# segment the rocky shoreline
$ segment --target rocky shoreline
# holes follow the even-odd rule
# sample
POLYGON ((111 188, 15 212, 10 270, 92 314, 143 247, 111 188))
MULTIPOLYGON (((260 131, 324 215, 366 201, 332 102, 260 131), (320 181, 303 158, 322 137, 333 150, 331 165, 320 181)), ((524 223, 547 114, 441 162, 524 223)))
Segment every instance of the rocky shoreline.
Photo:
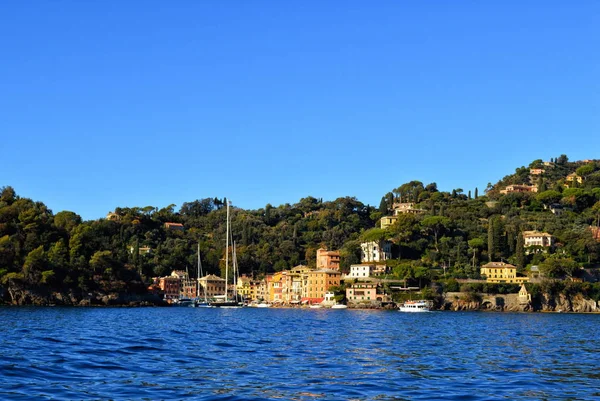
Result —
POLYGON ((477 294, 480 299, 474 299, 471 293, 465 293, 455 292, 453 293, 446 293, 442 301, 438 304, 436 309, 440 310, 461 311, 494 311, 517 312, 560 312, 589 313, 600 312, 600 309, 597 302, 591 299, 587 299, 579 294, 570 297, 563 294, 559 294, 555 296, 551 296, 547 294, 543 294, 539 297, 526 302, 520 300, 518 294, 495 295, 485 294, 477 294))
MULTIPOLYGON (((516 294, 478 294, 459 292, 448 292, 433 301, 433 310, 452 311, 486 311, 509 312, 551 312, 594 313, 600 312, 598 302, 585 298, 580 294, 569 296, 562 294, 552 296, 544 294, 525 302, 516 294)), ((0 287, 0 305, 27 306, 79 306, 83 307, 96 306, 169 306, 166 302, 156 295, 150 294, 138 294, 91 292, 84 294, 77 294, 71 291, 67 292, 57 292, 37 291, 17 286, 0 287)), ((348 305, 353 309, 394 309, 394 306, 380 307, 373 305, 366 307, 348 305)))

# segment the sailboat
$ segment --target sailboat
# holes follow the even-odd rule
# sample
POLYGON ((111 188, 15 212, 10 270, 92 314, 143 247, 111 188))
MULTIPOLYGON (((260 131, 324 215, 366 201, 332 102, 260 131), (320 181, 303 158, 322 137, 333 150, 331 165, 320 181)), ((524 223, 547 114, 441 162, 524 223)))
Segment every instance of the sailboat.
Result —
MULTIPOLYGON (((230 299, 228 296, 228 280, 229 258, 229 249, 230 229, 230 225, 229 208, 230 202, 227 198, 226 207, 226 255, 225 284, 225 291, 224 295, 221 300, 215 301, 210 303, 210 306, 224 308, 240 308, 241 306, 236 299, 230 299)), ((234 264, 233 266, 235 270, 235 257, 234 258, 234 264)), ((234 280, 235 282, 235 272, 234 270, 234 280)), ((235 251, 234 251, 233 255, 235 256, 235 251)))
MULTIPOLYGON (((206 287, 202 286, 204 294, 204 299, 202 300, 200 296, 200 283, 198 280, 196 299, 194 305, 196 307, 211 307, 211 306, 208 301, 206 293, 206 287)), ((198 279, 202 277, 203 271, 202 273, 202 268, 200 254, 200 244, 198 243, 197 257, 198 259, 198 279)))

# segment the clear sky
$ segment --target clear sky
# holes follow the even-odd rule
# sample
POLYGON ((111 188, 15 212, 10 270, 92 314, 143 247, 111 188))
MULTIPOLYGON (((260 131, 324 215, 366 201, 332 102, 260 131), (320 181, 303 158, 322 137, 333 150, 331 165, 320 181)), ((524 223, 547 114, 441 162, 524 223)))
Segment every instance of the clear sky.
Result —
POLYGON ((327 1, 69 1, 4 1, 0 8, 0 186, 13 185, 18 195, 45 202, 53 211, 72 210, 86 219, 101 218, 116 207, 151 206, 162 207, 208 197, 229 197, 235 205, 249 209, 294 202, 308 195, 329 200, 354 195, 361 201, 378 207, 382 195, 408 181, 436 182, 442 190, 483 188, 531 161, 567 154, 571 160, 600 157, 600 1, 327 1))

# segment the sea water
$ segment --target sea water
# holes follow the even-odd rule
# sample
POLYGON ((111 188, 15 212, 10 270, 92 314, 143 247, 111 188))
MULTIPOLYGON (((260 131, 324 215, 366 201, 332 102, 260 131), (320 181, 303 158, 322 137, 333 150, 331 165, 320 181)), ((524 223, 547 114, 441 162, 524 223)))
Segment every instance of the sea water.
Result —
POLYGON ((396 311, 256 308, 232 309, 200 308, 66 308, 2 307, 0 311, 0 399, 115 400, 263 400, 272 399, 295 400, 541 400, 545 399, 586 400, 600 399, 600 315, 452 312, 405 314, 396 311))

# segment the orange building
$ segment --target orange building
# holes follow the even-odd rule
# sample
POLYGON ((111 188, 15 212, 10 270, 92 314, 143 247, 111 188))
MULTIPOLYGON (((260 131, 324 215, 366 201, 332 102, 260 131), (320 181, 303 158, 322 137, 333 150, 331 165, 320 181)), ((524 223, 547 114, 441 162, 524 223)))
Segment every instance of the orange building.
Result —
POLYGON ((323 248, 317 249, 316 264, 316 269, 326 269, 339 270, 340 266, 340 255, 339 251, 329 251, 323 248))
POLYGON ((302 301, 313 303, 319 303, 323 301, 326 293, 330 287, 339 286, 341 281, 341 273, 339 270, 327 269, 320 269, 307 272, 306 286, 303 293, 302 301))

